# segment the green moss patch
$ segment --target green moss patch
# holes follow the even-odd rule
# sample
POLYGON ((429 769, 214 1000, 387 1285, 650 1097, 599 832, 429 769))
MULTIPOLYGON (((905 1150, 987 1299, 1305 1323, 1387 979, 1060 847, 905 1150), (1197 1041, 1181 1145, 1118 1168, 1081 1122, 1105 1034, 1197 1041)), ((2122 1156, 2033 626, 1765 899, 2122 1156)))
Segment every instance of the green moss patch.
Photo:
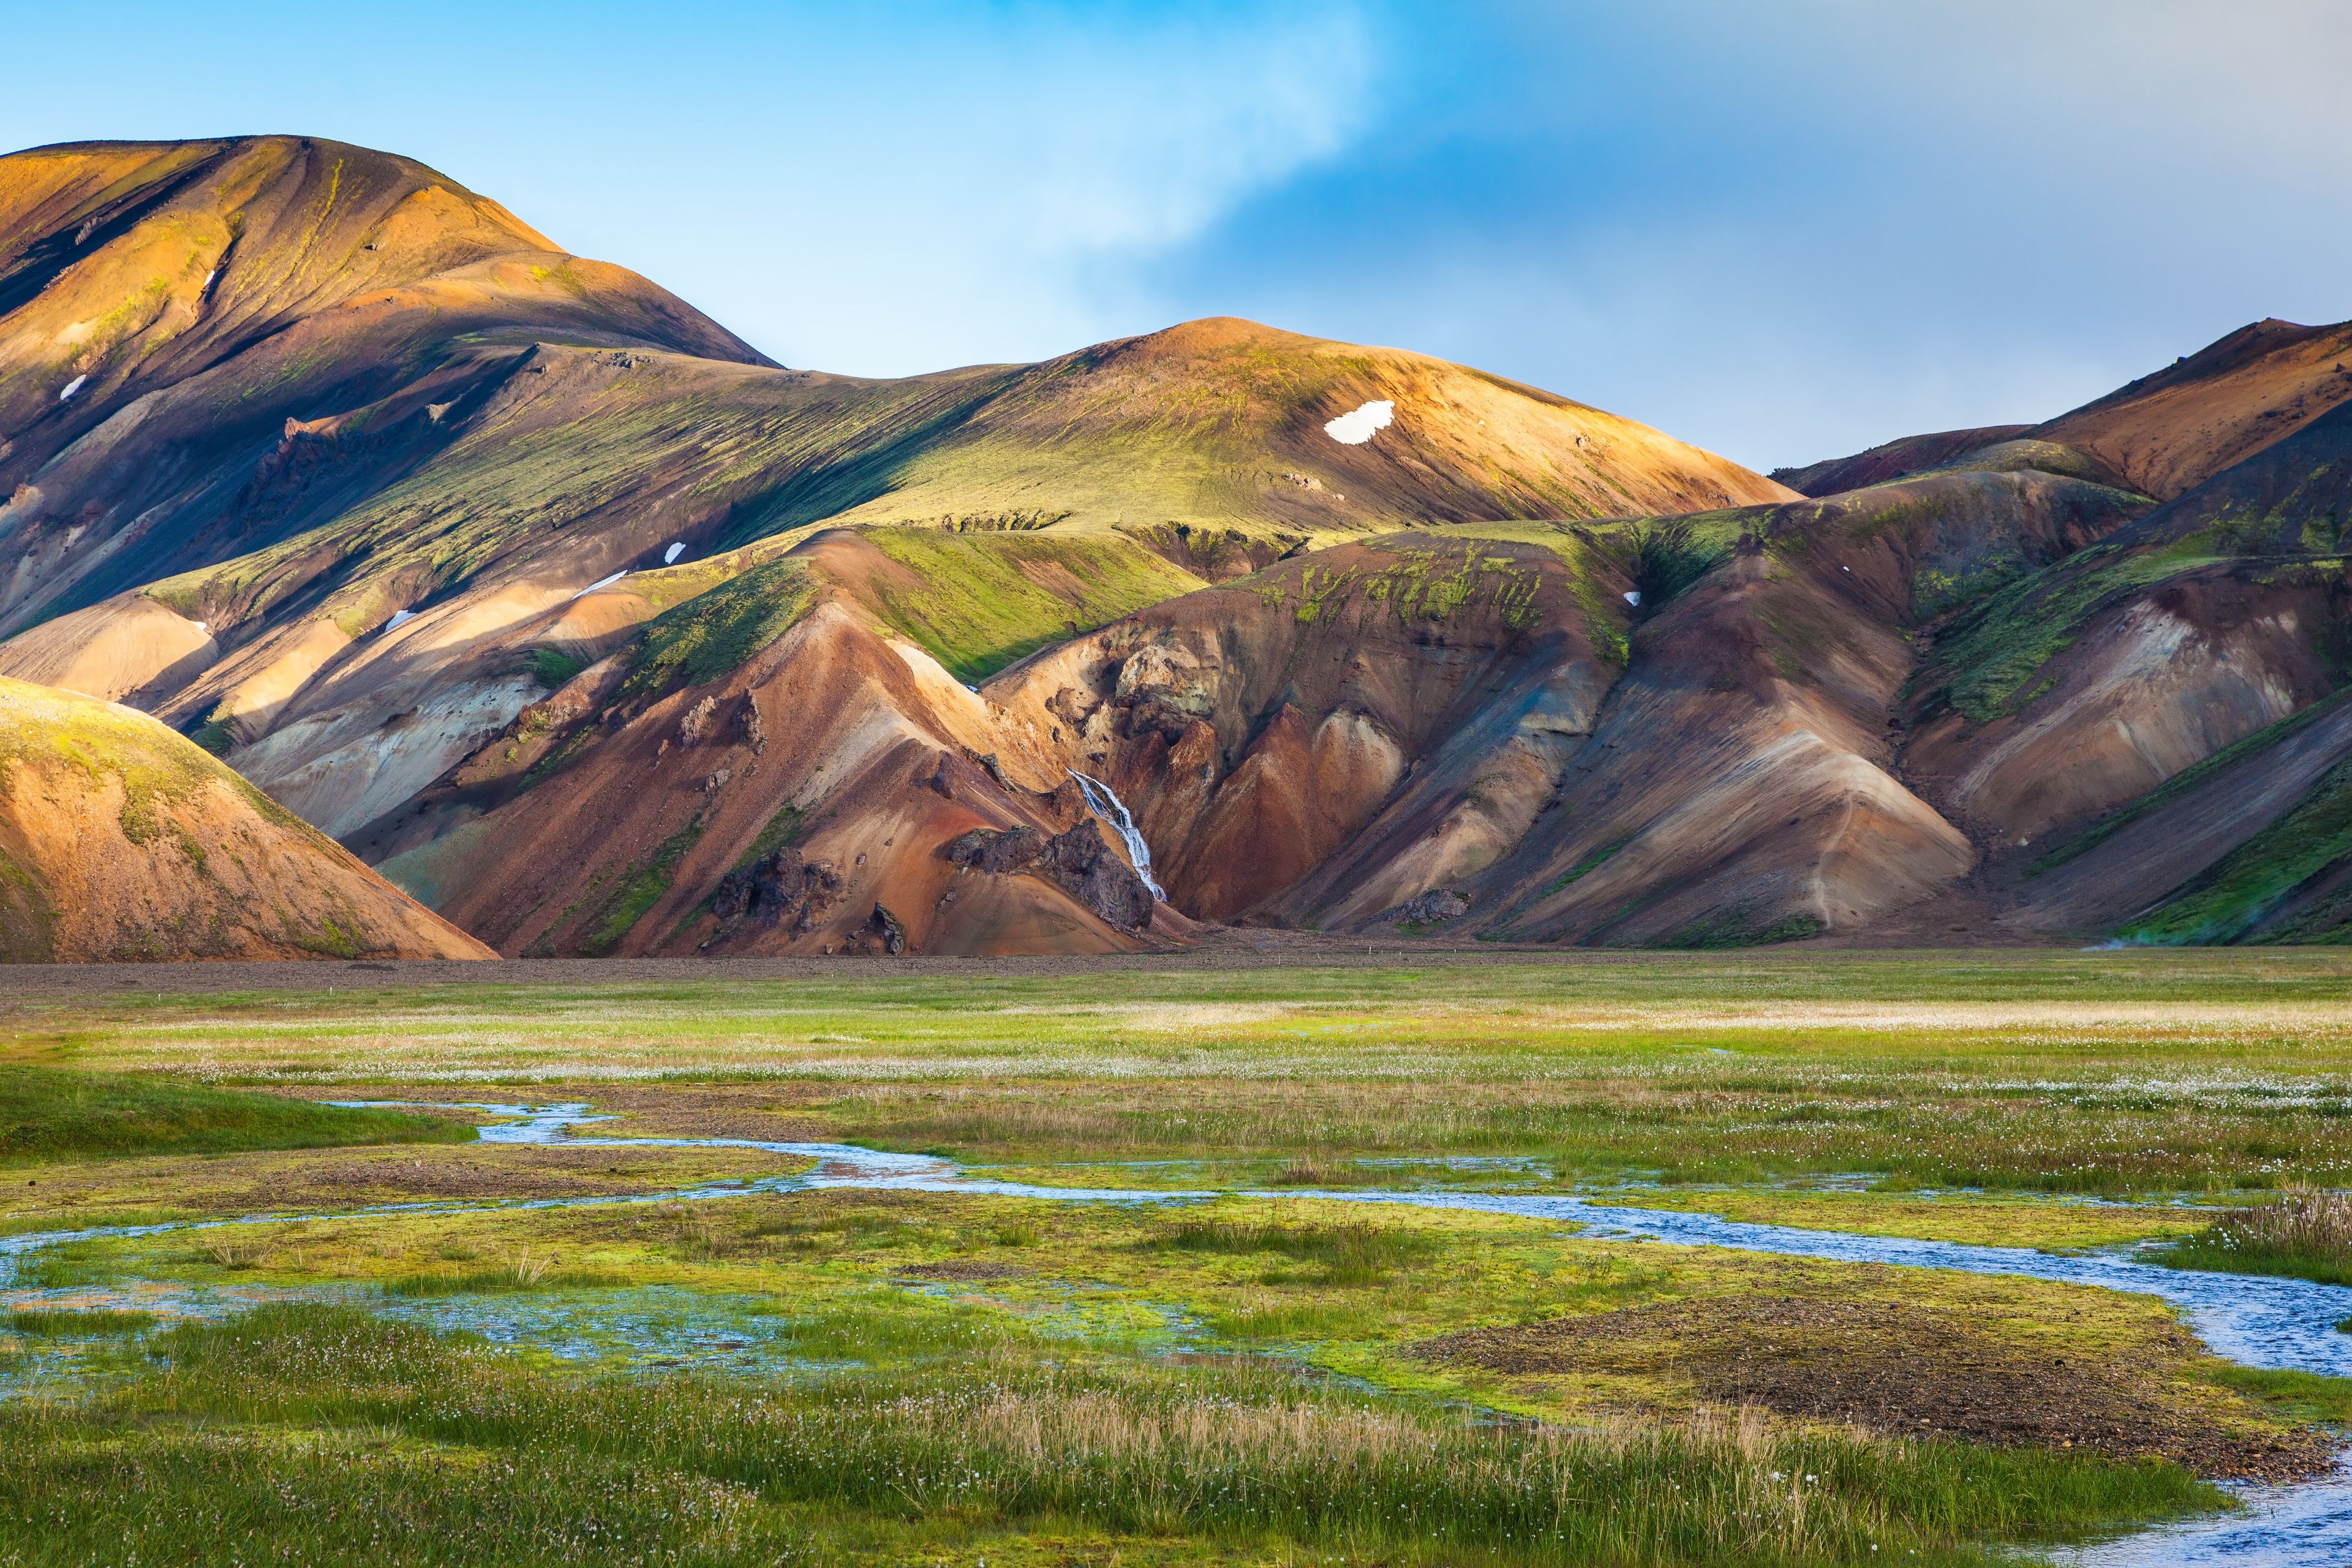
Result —
POLYGON ((631 673, 622 690, 625 696, 706 682, 732 672, 797 624, 815 601, 816 584, 803 565, 788 558, 756 567, 661 614, 645 627, 631 673))
POLYGON ((958 531, 932 527, 886 526, 868 529, 861 536, 919 581, 911 584, 894 574, 878 574, 871 586, 875 605, 891 629, 921 646, 960 679, 973 684, 1032 652, 1203 585, 1202 582, 1122 535, 1064 535, 1045 531, 958 531))
POLYGON ((338 1108, 260 1093, 191 1086, 159 1078, 97 1074, 36 1067, 0 1067, 0 1163, 80 1156, 161 1153, 210 1153, 376 1143, 471 1142, 473 1130, 443 1121, 390 1110, 338 1108))

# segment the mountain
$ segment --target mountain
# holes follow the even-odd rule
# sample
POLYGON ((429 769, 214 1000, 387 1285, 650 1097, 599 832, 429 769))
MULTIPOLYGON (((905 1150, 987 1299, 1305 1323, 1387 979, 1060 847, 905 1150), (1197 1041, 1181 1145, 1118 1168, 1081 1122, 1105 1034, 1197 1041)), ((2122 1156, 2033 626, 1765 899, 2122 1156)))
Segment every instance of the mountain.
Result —
POLYGON ((496 205, 406 161, 331 143, 269 138, 166 146, 86 145, 0 158, 0 537, 15 546, 0 670, 147 710, 478 938, 509 953, 1105 952, 1192 941, 1202 921, 1609 944, 1707 946, 1777 941, 2319 940, 2343 929, 2345 680, 2346 329, 2262 322, 2055 421, 1918 436, 1769 479, 1627 419, 1445 362, 1214 318, 1027 364, 879 381, 779 367, 643 279, 563 254, 496 205))
POLYGON ((1914 637, 1915 661, 1895 715, 1903 777, 1980 847, 1981 865, 1946 899, 1969 921, 2028 936, 2116 935, 2137 941, 2347 940, 2352 835, 2339 828, 2352 742, 2336 700, 2352 669, 2352 593, 2345 561, 2352 504, 2352 325, 2314 328, 2265 321, 2022 436, 1946 460, 1938 474, 2015 470, 2021 451, 2033 467, 2136 476, 2148 495, 2137 518, 2035 570, 1997 574, 1914 637))
POLYGON ((1769 478, 1804 495, 1821 497, 1834 495, 1928 470, 1990 447, 2026 436, 2033 426, 2018 425, 1967 428, 1902 437, 1852 456, 1773 470, 1769 478))
POLYGON ((0 962, 299 958, 475 958, 496 956, 479 942, 417 905, 336 845, 191 743, 144 715, 89 698, 0 678, 0 962))

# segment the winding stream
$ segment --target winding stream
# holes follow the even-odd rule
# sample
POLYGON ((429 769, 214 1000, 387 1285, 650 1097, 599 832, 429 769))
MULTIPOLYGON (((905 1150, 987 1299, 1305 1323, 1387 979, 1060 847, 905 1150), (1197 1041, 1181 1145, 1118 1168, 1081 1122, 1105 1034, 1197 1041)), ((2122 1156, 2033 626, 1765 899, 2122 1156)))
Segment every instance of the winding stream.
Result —
MULTIPOLYGON (((1599 1204, 1573 1195, 1360 1189, 1243 1194, 1525 1215, 1579 1225, 1587 1235, 1814 1258, 2026 1277, 2158 1297, 2172 1304, 2213 1352, 2247 1367, 2352 1376, 2352 1336, 2335 1326, 2352 1317, 2352 1289, 2284 1279, 2177 1270, 2111 1254, 2052 1255, 2030 1249, 1855 1235, 1599 1204)), ((616 1148, 738 1148, 809 1158, 816 1164, 805 1173, 647 1194, 375 1205, 338 1215, 287 1214, 0 1237, 0 1291, 24 1303, 31 1293, 10 1291, 21 1258, 37 1250, 72 1241, 381 1214, 435 1214, 660 1203, 821 1189, 906 1190, 1109 1203, 1184 1202, 1228 1195, 1223 1190, 1149 1190, 1060 1187, 971 1177, 950 1160, 829 1143, 713 1138, 595 1136, 577 1131, 611 1120, 582 1103, 535 1107, 474 1104, 502 1120, 479 1129, 483 1142, 616 1148)), ((2077 1568, 2153 1568, 2169 1564, 2268 1568, 2343 1568, 2352 1562, 2352 1462, 2329 1479, 2291 1487, 2237 1487, 2244 1512, 2196 1520, 2054 1555, 2077 1568)))

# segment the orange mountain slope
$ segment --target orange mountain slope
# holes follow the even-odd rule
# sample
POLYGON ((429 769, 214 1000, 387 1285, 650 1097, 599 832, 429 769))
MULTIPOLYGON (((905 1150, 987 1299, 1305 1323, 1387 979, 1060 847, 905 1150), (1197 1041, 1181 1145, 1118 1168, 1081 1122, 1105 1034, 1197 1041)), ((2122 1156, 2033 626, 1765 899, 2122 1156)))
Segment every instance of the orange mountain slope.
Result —
POLYGON ((143 715, 79 695, 0 678, 0 959, 9 962, 295 958, 473 958, 492 956, 486 947, 394 889, 351 855, 187 742, 143 715))

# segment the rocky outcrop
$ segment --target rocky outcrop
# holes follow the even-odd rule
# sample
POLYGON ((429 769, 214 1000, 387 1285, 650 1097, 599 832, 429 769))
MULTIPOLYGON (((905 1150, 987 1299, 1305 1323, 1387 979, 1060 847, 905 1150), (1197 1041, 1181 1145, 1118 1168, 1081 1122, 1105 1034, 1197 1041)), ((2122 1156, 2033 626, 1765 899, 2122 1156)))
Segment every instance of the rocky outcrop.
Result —
POLYGON ((721 879, 711 902, 711 910, 726 932, 746 919, 798 937, 815 928, 839 898, 843 879, 829 860, 804 860, 799 850, 787 845, 747 868, 730 872, 721 879))
POLYGON ((1064 889, 1102 920, 1123 930, 1140 931, 1150 926, 1156 900, 1137 872, 1106 840, 1097 824, 1090 819, 1051 837, 1026 825, 1007 830, 972 829, 951 841, 942 851, 948 861, 961 868, 992 875, 1033 874, 1064 889))

